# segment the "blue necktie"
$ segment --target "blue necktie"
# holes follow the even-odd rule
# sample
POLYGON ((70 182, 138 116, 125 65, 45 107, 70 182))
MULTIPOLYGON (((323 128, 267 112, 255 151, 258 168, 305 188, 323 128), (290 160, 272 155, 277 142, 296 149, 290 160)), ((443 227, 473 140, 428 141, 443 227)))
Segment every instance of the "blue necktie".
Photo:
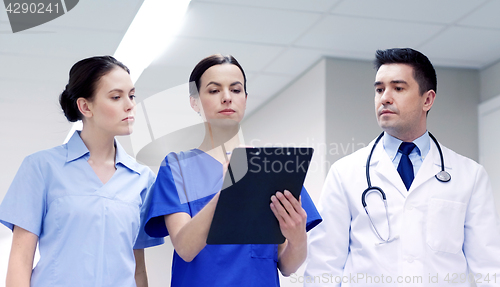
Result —
POLYGON ((398 150, 402 153, 400 161, 397 170, 401 177, 407 189, 408 191, 414 178, 413 165, 408 156, 415 147, 415 144, 411 142, 402 142, 398 150))

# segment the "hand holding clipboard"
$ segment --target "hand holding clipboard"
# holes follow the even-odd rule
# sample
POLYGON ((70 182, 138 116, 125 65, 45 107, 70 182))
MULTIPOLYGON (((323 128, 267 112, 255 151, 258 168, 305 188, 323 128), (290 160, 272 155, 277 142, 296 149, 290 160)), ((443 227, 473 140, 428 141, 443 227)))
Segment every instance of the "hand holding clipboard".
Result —
POLYGON ((281 230, 289 236, 294 236, 292 222, 301 221, 299 217, 305 216, 298 200, 313 152, 313 148, 236 148, 233 152, 224 181, 223 187, 219 198, 207 239, 207 244, 276 244, 283 243, 285 238, 281 230), (292 208, 298 213, 293 213, 293 218, 286 216, 291 214, 284 209, 282 203, 286 205, 286 209, 292 208), (274 210, 270 207, 270 200, 273 195, 275 200, 273 200, 274 210), (283 193, 275 193, 286 189, 289 193, 283 193), (293 196, 297 200, 290 200, 289 196, 293 196), (278 218, 282 220, 282 230, 278 218), (275 215, 275 211, 279 216, 275 215))

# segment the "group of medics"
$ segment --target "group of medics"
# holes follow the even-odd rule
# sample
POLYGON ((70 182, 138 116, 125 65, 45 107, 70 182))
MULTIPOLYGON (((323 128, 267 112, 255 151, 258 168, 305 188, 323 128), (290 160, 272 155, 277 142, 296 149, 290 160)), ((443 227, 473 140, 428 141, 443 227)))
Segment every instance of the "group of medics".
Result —
POLYGON ((172 286, 279 286, 278 270, 286 276, 291 275, 306 261, 306 269, 301 281, 306 286, 469 286, 473 281, 478 286, 500 286, 500 224, 487 174, 479 164, 442 146, 427 129, 427 117, 436 97, 437 79, 434 67, 424 54, 409 48, 376 51, 375 110, 378 123, 383 131, 370 145, 334 163, 327 176, 317 210, 304 188, 298 201, 286 190, 277 191, 270 199, 270 206, 286 239, 281 245, 206 245, 206 239, 228 163, 227 154, 240 145, 238 131, 246 106, 246 77, 242 67, 232 56, 213 55, 200 61, 190 76, 190 105, 205 121, 205 137, 199 148, 167 155, 157 176, 126 154, 114 136, 131 134, 135 111, 135 91, 126 66, 109 56, 84 59, 72 67, 68 84, 60 97, 61 107, 69 121, 83 120, 83 130, 76 132, 67 144, 30 155, 23 162, 0 207, 0 222, 14 231, 7 276, 7 286, 148 286, 143 248, 163 244, 163 236, 170 236, 175 250, 172 266, 172 286), (38 243, 40 250, 40 261, 32 270, 34 251, 38 243))

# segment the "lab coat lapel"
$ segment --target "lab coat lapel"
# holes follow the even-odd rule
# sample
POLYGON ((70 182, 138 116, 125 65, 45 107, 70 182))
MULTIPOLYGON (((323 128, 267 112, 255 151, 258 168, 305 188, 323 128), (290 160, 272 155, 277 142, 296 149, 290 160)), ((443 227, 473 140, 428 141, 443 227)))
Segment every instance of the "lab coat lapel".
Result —
POLYGON ((409 192, 411 192, 427 181, 435 177, 436 174, 441 170, 440 165, 440 158, 439 153, 435 144, 431 139, 430 150, 419 169, 411 186, 409 192))
MULTIPOLYGON (((388 183, 393 185, 400 193, 404 198, 408 194, 405 186, 400 176, 391 160, 385 151, 381 142, 376 147, 373 154, 372 159, 372 167, 374 167, 374 170, 377 175, 382 178, 385 178, 388 183)), ((375 182, 371 184, 376 185, 375 182)))

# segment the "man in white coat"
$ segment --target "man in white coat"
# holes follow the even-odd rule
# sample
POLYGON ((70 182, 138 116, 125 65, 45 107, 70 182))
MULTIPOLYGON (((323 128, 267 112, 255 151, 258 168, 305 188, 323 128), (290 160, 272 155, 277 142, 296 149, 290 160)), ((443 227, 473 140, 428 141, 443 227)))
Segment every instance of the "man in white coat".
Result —
POLYGON ((373 189, 365 194, 367 213, 362 205, 362 194, 368 186, 366 164, 374 143, 336 162, 330 169, 321 195, 319 209, 324 222, 311 232, 308 261, 303 280, 306 286, 441 286, 450 284, 454 286, 469 286, 473 280, 478 286, 500 286, 500 225, 488 177, 483 167, 475 162, 441 145, 445 171, 452 177, 448 182, 444 172, 439 180, 435 175, 441 171, 441 159, 437 144, 431 138, 426 126, 428 113, 436 98, 437 80, 435 70, 426 56, 415 50, 407 48, 382 50, 376 52, 375 108, 378 124, 385 132, 373 150, 369 165, 371 185, 381 188, 382 192, 373 189), (387 206, 382 201, 381 192, 385 193, 387 206))

